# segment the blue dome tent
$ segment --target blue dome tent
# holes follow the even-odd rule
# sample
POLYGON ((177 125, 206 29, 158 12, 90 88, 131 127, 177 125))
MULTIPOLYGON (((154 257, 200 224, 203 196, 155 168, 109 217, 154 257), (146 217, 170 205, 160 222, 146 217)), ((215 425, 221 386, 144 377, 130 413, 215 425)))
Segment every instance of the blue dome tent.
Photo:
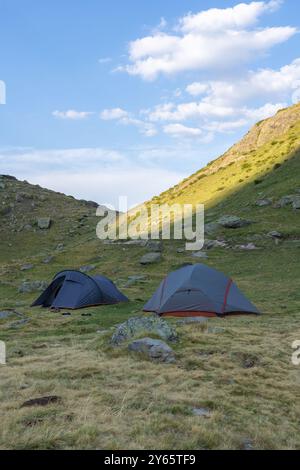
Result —
POLYGON ((54 308, 60 308, 77 309, 92 306, 106 304, 112 304, 120 302, 128 301, 128 298, 119 291, 112 281, 105 277, 98 275, 93 277, 81 272, 73 270, 68 270, 57 273, 52 282, 40 296, 31 306, 38 306, 54 308))

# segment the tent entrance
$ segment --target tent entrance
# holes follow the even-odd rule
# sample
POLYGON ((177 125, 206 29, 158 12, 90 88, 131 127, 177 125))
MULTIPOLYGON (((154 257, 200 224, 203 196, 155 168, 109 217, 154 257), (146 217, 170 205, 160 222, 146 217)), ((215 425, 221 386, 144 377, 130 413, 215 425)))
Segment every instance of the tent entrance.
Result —
POLYGON ((57 297, 62 287, 65 280, 65 276, 61 276, 63 277, 60 277, 54 281, 53 282, 51 286, 51 290, 44 303, 44 306, 49 308, 57 297))

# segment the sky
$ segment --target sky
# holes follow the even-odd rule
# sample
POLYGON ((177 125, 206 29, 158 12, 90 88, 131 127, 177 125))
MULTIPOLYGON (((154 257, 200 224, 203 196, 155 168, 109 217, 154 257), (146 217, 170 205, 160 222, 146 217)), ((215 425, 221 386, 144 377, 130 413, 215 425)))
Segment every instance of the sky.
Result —
POLYGON ((247 132, 251 125, 276 113, 278 109, 300 101, 300 2, 293 0, 271 0, 242 3, 229 0, 153 0, 149 2, 137 0, 112 0, 108 2, 93 0, 0 0, 0 173, 13 175, 21 179, 72 195, 117 207, 119 196, 127 196, 129 205, 137 204, 167 189, 220 155, 247 132))

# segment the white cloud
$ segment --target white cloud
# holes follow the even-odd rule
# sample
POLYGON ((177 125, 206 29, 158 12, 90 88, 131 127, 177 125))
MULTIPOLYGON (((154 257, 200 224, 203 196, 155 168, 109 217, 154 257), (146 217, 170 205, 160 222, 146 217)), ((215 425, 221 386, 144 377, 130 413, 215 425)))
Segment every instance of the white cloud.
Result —
POLYGON ((137 127, 141 134, 147 137, 151 137, 157 134, 157 131, 155 127, 152 123, 141 120, 136 118, 132 116, 132 114, 120 108, 114 108, 110 109, 106 109, 101 112, 100 116, 102 120, 115 120, 119 123, 125 125, 131 125, 137 127))
MULTIPOLYGON (((0 149, 0 173, 11 174, 21 179, 27 179, 30 183, 39 184, 47 188, 73 195, 78 198, 91 199, 103 204, 107 203, 116 204, 120 195, 128 196, 130 205, 140 203, 163 191, 166 187, 173 186, 188 174, 178 170, 162 168, 161 164, 147 166, 146 162, 137 157, 142 153, 142 149, 121 153, 112 149, 94 148, 78 148, 76 149, 50 149, 46 150, 24 149, 0 149)), ((181 156, 174 151, 173 160, 181 156)))
POLYGON ((153 111, 148 112, 150 121, 154 122, 161 121, 183 121, 189 119, 195 119, 211 117, 229 117, 235 115, 235 111, 232 107, 226 106, 219 106, 201 101, 199 102, 193 102, 183 103, 176 105, 173 103, 169 103, 161 105, 156 106, 153 111))
POLYGON ((61 111, 55 110, 57 111, 53 111, 52 114, 53 116, 59 119, 70 120, 81 120, 86 119, 89 115, 93 114, 92 112, 80 111, 73 110, 61 111))
POLYGON ((241 128, 249 125, 248 120, 244 119, 238 119, 240 120, 232 121, 213 121, 209 123, 204 125, 203 128, 208 131, 214 132, 227 133, 231 133, 241 128))
POLYGON ((108 57, 104 57, 99 59, 98 58, 98 63, 100 64, 104 64, 108 63, 112 61, 112 58, 108 57))
POLYGON ((193 82, 193 83, 189 85, 186 87, 186 91, 191 95, 194 96, 198 96, 203 94, 209 90, 209 86, 207 83, 199 82, 193 82))
POLYGON ((260 1, 248 4, 242 3, 230 8, 222 9, 214 8, 195 14, 189 14, 179 20, 179 28, 184 32, 212 32, 231 29, 238 30, 246 28, 256 23, 261 15, 267 12, 272 12, 279 7, 282 2, 280 1, 274 1, 266 2, 260 1))
POLYGON ((118 120, 127 117, 128 115, 127 111, 126 111, 121 108, 112 108, 110 109, 106 109, 101 112, 100 116, 102 120, 118 120))
POLYGON ((189 14, 179 19, 176 32, 167 34, 160 31, 151 35, 132 41, 129 46, 129 58, 131 63, 119 68, 133 75, 137 75, 147 80, 153 80, 160 74, 168 75, 190 70, 212 70, 236 66, 258 55, 264 53, 274 46, 286 41, 296 33, 296 28, 290 26, 280 27, 267 27, 259 29, 254 27, 261 15, 267 12, 271 12, 282 3, 274 0, 269 2, 253 2, 249 4, 240 4, 228 9, 212 9, 195 14, 189 14))
POLYGON ((201 135, 202 133, 201 129, 198 128, 188 127, 178 123, 174 124, 170 124, 165 126, 164 128, 164 132, 169 135, 176 137, 196 137, 201 135))
POLYGON ((287 99, 293 93, 300 88, 300 58, 297 58, 290 64, 283 66, 279 70, 267 69, 261 69, 255 72, 251 71, 247 73, 246 77, 241 79, 235 79, 233 78, 229 81, 221 81, 195 82, 186 87, 186 91, 194 96, 206 94, 204 101, 220 106, 234 106, 258 99, 287 99))

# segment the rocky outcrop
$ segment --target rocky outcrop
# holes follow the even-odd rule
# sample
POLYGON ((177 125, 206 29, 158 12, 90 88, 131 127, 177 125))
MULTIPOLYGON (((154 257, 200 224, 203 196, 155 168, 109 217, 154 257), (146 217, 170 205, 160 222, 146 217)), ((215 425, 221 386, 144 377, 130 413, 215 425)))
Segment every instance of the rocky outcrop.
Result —
POLYGON ((154 316, 136 317, 131 318, 125 322, 117 326, 115 331, 111 339, 111 343, 114 345, 118 345, 125 341, 130 339, 134 337, 145 333, 149 334, 153 334, 158 336, 165 340, 173 342, 177 340, 177 334, 175 329, 169 323, 157 316, 152 315, 154 316))

